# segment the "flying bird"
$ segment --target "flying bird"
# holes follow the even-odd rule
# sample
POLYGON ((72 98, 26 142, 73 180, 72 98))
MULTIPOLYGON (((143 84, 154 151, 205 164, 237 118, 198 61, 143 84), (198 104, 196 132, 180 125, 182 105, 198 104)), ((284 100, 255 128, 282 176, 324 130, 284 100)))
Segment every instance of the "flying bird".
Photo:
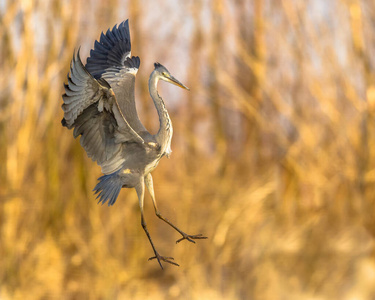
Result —
POLYGON ((94 190, 100 204, 108 203, 108 207, 114 204, 122 188, 135 188, 139 201, 141 216, 141 224, 153 249, 154 255, 149 260, 156 259, 163 270, 162 261, 178 266, 172 257, 166 257, 159 254, 155 247, 148 231, 143 212, 145 188, 149 191, 152 200, 156 215, 183 236, 175 243, 185 240, 195 243, 194 239, 206 239, 202 234, 190 235, 180 230, 161 214, 156 203, 151 172, 156 168, 161 158, 171 155, 171 142, 173 131, 172 123, 164 102, 157 90, 158 81, 162 80, 173 84, 184 89, 189 90, 186 86, 179 81, 160 63, 155 63, 148 84, 150 95, 153 101, 159 117, 160 127, 156 135, 151 135, 142 124, 137 114, 135 102, 135 78, 140 65, 139 57, 131 56, 131 46, 128 19, 119 25, 112 28, 101 34, 100 41, 96 41, 85 66, 82 62, 80 56, 80 51, 74 52, 68 75, 68 83, 64 85, 65 91, 62 108, 64 112, 62 125, 73 130, 74 139, 80 136, 80 143, 89 157, 99 165, 104 175, 99 178, 94 190))

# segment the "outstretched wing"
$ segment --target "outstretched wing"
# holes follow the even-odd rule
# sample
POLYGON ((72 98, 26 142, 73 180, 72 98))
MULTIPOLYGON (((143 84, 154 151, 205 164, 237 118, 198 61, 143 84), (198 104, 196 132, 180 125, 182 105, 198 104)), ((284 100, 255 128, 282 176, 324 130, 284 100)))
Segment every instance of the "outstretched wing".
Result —
POLYGON ((139 57, 131 57, 131 46, 128 19, 119 25, 115 25, 112 30, 108 29, 106 34, 102 33, 99 42, 95 41, 94 49, 90 50, 90 56, 87 60, 86 68, 96 79, 103 78, 109 83, 117 97, 121 111, 123 112, 125 118, 133 129, 138 133, 146 130, 140 121, 136 110, 135 99, 135 77, 140 65, 140 61, 139 57))
POLYGON ((101 78, 97 80, 89 73, 82 63, 79 54, 79 49, 78 53, 73 55, 70 70, 70 77, 68 74, 68 84, 64 84, 65 90, 63 97, 64 104, 62 106, 64 113, 63 125, 70 129, 75 128, 73 133, 75 138, 81 135, 80 143, 90 157, 100 165, 104 174, 110 174, 120 169, 125 159, 122 152, 123 142, 135 142, 144 143, 143 139, 132 129, 123 115, 120 108, 115 95, 109 84, 105 80, 101 78))

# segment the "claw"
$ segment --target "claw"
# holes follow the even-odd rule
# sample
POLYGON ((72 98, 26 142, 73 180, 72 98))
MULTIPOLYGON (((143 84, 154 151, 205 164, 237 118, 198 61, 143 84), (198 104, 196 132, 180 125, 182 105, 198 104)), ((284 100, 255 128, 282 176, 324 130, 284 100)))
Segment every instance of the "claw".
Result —
POLYGON ((170 260, 174 260, 174 258, 172 257, 165 257, 160 255, 156 252, 155 251, 155 256, 152 257, 148 259, 149 261, 155 259, 157 259, 159 264, 162 269, 164 269, 161 263, 161 261, 162 261, 178 266, 180 265, 170 260))
POLYGON ((207 239, 207 237, 205 237, 201 234, 194 235, 190 235, 183 233, 181 233, 183 237, 176 241, 176 244, 180 242, 185 239, 193 243, 194 243, 196 242, 192 239, 207 239))

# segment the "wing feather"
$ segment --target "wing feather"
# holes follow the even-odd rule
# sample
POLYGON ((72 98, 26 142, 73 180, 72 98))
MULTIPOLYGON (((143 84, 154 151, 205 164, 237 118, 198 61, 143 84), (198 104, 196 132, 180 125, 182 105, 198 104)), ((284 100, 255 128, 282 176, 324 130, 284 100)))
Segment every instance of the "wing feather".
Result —
POLYGON ((63 125, 70 129, 74 128, 73 133, 75 138, 81 135, 80 142, 88 156, 100 165, 104 174, 109 174, 118 170, 122 165, 125 160, 123 152, 123 142, 135 142, 144 143, 143 139, 132 129, 122 113, 115 95, 108 82, 104 78, 95 79, 87 70, 82 63, 79 54, 79 49, 76 56, 74 53, 71 64, 70 77, 68 73, 68 84, 64 84, 65 92, 63 96, 63 103, 62 107, 64 111, 63 125), (115 134, 122 137, 121 143, 116 142, 115 134))
POLYGON ((95 41, 94 48, 90 52, 90 56, 87 60, 86 69, 96 78, 104 78, 111 86, 118 100, 119 107, 130 126, 138 133, 146 130, 139 119, 136 108, 135 101, 135 79, 141 60, 137 57, 131 57, 131 46, 128 19, 119 25, 115 25, 112 29, 108 29, 106 33, 102 33, 100 37, 100 41, 95 41))

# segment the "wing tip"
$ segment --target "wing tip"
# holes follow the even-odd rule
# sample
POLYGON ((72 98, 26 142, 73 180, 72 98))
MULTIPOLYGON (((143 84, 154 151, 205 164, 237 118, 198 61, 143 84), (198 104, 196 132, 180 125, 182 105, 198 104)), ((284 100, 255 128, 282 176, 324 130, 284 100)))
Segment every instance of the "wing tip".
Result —
POLYGON ((101 33, 99 41, 97 39, 94 43, 94 48, 90 52, 90 56, 87 60, 86 67, 89 72, 91 72, 95 79, 103 76, 101 75, 107 71, 105 70, 113 66, 124 67, 124 58, 131 57, 131 44, 129 26, 129 19, 127 19, 119 24, 114 25, 112 29, 108 28, 106 32, 101 33), (108 61, 109 56, 111 58, 110 64, 108 61))

